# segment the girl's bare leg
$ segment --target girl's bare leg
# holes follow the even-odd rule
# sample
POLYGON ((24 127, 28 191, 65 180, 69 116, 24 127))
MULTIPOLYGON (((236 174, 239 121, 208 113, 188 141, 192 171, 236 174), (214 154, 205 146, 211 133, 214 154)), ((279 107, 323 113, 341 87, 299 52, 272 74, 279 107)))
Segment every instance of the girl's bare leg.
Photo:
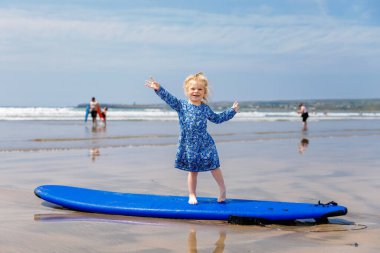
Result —
POLYGON ((188 203, 191 204, 197 204, 196 192, 197 180, 198 172, 189 172, 188 177, 188 184, 189 198, 188 203))
POLYGON ((221 171, 220 168, 218 168, 216 169, 211 171, 212 174, 219 187, 220 193, 218 198, 218 202, 222 202, 226 200, 226 189, 223 176, 221 171))

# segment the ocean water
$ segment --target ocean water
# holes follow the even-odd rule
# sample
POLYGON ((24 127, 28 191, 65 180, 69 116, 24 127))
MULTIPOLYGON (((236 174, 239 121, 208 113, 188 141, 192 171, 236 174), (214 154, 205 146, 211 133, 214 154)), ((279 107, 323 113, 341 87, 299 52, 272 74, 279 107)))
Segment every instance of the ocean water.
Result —
MULTIPOLYGON (((84 120, 85 111, 83 108, 71 107, 0 107, 0 121, 4 120, 9 121, 42 120, 57 121, 73 120, 80 121, 84 120)), ((160 121, 177 120, 177 113, 171 110, 155 109, 116 109, 110 108, 107 114, 108 120, 113 121, 131 121, 135 120, 144 121, 160 121)), ((282 112, 272 111, 242 110, 234 119, 238 121, 299 121, 300 117, 295 111, 280 111, 282 112)), ((309 121, 329 120, 365 120, 380 119, 380 112, 312 112, 311 111, 309 121)))
MULTIPOLYGON (((17 151, 21 152, 65 150, 76 149, 139 147, 176 146, 179 134, 178 120, 154 120, 119 120, 109 121, 106 125, 101 122, 94 126, 90 121, 86 122, 80 120, 0 120, 0 152, 10 152, 17 151)), ((380 119, 369 120, 365 119, 326 120, 314 121, 309 122, 309 131, 302 131, 301 120, 295 121, 291 120, 283 121, 265 121, 242 120, 235 119, 218 125, 208 122, 208 129, 216 142, 254 142, 276 140, 288 140, 297 142, 302 139, 318 139, 352 137, 363 137, 380 136, 380 119)))
MULTIPOLYGON (((90 120, 84 122, 85 112, 83 108, 71 107, 0 107, 0 152, 15 151, 31 151, 99 148, 168 145, 176 145, 178 137, 178 121, 177 114, 173 110, 159 109, 110 109, 107 115, 107 126, 101 122, 94 126, 90 120)), ((235 116, 232 121, 216 126, 209 122, 209 129, 216 140, 220 142, 255 141, 286 138, 299 138, 301 121, 300 115, 293 111, 283 112, 250 110, 245 108, 235 116)), ((359 135, 364 136, 379 134, 378 123, 380 119, 380 113, 337 112, 331 113, 316 113, 311 113, 308 121, 312 128, 307 132, 301 133, 311 135, 315 138, 323 138, 334 136, 359 135)))

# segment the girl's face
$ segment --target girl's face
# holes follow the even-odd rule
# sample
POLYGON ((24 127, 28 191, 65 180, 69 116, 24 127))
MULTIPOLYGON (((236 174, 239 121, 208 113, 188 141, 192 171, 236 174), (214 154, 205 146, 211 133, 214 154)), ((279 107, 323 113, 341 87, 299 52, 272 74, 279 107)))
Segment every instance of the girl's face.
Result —
POLYGON ((195 80, 190 80, 186 91, 187 92, 187 96, 190 102, 191 103, 195 105, 200 105, 205 95, 205 87, 203 83, 202 82, 198 82, 195 80))

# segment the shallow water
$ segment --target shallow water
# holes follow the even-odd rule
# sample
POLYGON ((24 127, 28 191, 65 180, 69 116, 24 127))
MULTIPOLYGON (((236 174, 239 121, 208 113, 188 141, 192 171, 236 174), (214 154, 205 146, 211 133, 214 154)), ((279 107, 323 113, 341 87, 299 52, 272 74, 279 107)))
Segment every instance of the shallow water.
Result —
MULTIPOLYGON (((178 137, 178 122, 174 121, 115 121, 105 125, 100 122, 97 126, 79 121, 0 121, 0 152, 15 151, 40 151, 78 149, 121 147, 156 146, 176 145, 178 137)), ((363 121, 347 120, 345 121, 327 121, 313 122, 313 127, 307 131, 300 131, 299 122, 229 122, 219 125, 209 124, 209 131, 217 142, 225 142, 260 141, 313 138, 311 139, 380 136, 379 121, 361 120, 363 121)))

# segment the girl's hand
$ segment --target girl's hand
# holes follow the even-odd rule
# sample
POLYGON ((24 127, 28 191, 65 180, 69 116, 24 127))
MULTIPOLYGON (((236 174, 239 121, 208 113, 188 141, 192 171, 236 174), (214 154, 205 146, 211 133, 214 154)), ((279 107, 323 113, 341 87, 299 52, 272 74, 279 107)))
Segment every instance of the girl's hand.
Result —
POLYGON ((238 112, 239 108, 239 105, 237 101, 235 101, 232 107, 233 110, 234 108, 235 112, 238 112))
POLYGON ((156 91, 160 89, 160 84, 157 82, 151 77, 150 76, 149 80, 147 80, 145 81, 145 85, 146 87, 154 89, 156 91))

